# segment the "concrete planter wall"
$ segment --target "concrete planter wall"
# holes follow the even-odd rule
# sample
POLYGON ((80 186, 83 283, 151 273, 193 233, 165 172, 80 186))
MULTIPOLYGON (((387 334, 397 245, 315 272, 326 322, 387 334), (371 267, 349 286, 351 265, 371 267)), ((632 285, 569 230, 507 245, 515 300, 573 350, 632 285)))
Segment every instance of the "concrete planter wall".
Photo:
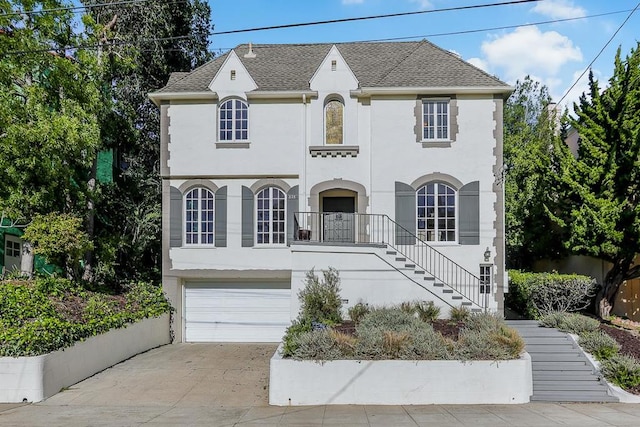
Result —
POLYGON ((85 341, 76 343, 74 346, 43 355, 31 357, 0 357, 0 402, 13 403, 26 401, 37 402, 52 396, 61 390, 135 355, 150 349, 170 342, 169 314, 156 318, 146 319, 121 329, 112 330, 104 334, 89 338, 85 341))
POLYGON ((313 361, 298 361, 282 358, 278 350, 271 359, 269 401, 270 405, 285 406, 339 404, 403 405, 422 404, 515 404, 528 402, 533 391, 531 361, 529 354, 525 352, 520 359, 505 361, 401 361, 395 360, 373 361, 359 361, 351 360, 329 361, 321 364, 313 361))

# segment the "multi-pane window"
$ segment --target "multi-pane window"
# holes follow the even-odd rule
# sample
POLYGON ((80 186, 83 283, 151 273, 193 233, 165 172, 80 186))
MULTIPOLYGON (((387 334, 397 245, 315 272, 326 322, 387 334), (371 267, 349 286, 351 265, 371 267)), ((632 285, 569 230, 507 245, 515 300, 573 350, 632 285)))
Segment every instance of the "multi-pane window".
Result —
POLYGON ((430 183, 420 188, 417 192, 417 208, 418 236, 424 240, 429 241, 456 241, 456 191, 451 187, 442 183, 430 183))
POLYGON ((5 255, 9 257, 19 257, 21 252, 21 246, 20 242, 6 239, 6 243, 5 250, 5 255))
POLYGON ((276 187, 271 187, 261 190, 257 195, 257 244, 282 244, 286 243, 286 210, 285 212, 286 198, 285 193, 276 187))
POLYGON ((341 101, 335 100, 330 100, 325 107, 325 144, 343 144, 343 133, 344 107, 341 101))
POLYGON ((196 188, 189 191, 185 197, 185 240, 186 244, 191 245, 201 244, 206 245, 210 245, 214 244, 214 206, 215 202, 214 193, 205 188, 196 188))
POLYGON ((220 106, 219 113, 220 118, 219 123, 219 141, 244 141, 248 140, 248 106, 244 101, 237 99, 231 99, 226 101, 220 106))
POLYGON ((449 139, 449 100, 425 100, 423 103, 423 140, 445 140, 449 139))
POLYGON ((491 293, 492 269, 492 265, 480 265, 480 294, 487 294, 491 293))

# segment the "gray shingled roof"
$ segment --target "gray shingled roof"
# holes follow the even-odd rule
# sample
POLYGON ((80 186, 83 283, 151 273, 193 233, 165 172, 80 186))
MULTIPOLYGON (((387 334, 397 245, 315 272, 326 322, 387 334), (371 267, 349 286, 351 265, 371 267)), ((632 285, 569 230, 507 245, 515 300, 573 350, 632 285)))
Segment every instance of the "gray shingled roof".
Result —
MULTIPOLYGON (((350 43, 339 43, 335 44, 360 83, 360 87, 494 87, 509 88, 507 84, 427 41, 423 40, 416 42, 350 43)), ((308 90, 311 78, 334 44, 277 44, 253 45, 254 58, 243 57, 248 51, 248 44, 238 45, 234 50, 241 61, 255 81, 260 91, 285 91, 308 90)), ((196 92, 209 91, 208 86, 228 56, 228 52, 189 73, 173 73, 167 85, 157 92, 196 92)))

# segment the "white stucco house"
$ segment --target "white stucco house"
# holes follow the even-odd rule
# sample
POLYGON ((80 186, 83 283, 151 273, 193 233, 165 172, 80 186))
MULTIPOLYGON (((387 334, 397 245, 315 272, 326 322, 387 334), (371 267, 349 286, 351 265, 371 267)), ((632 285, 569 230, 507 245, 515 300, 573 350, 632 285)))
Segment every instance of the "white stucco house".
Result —
POLYGON ((161 171, 163 182, 163 286, 176 309, 174 328, 177 341, 278 341, 299 310, 298 297, 307 270, 334 267, 340 271, 345 308, 362 301, 374 306, 412 300, 433 300, 447 315, 449 307, 464 305, 471 309, 502 311, 506 286, 504 251, 504 201, 502 184, 503 104, 513 88, 425 40, 419 42, 267 45, 241 45, 189 73, 174 73, 165 87, 149 95, 161 110, 161 171))

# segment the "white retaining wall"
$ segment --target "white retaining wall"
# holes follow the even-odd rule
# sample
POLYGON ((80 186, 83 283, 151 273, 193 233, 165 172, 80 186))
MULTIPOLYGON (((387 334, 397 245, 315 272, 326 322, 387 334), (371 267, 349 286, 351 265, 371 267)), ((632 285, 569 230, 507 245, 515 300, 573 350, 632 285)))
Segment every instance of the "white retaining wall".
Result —
POLYGON ((89 338, 70 347, 40 356, 28 357, 0 357, 0 403, 38 402, 54 395, 63 389, 144 351, 170 343, 169 314, 156 318, 146 319, 121 329, 115 329, 101 335, 89 338))
POLYGON ((516 404, 529 402, 533 391, 531 361, 529 353, 523 353, 520 359, 504 361, 405 361, 393 360, 371 361, 344 360, 323 362, 303 361, 281 358, 279 348, 271 359, 270 370, 269 401, 270 405, 285 406, 341 404, 401 405, 424 404, 516 404))

